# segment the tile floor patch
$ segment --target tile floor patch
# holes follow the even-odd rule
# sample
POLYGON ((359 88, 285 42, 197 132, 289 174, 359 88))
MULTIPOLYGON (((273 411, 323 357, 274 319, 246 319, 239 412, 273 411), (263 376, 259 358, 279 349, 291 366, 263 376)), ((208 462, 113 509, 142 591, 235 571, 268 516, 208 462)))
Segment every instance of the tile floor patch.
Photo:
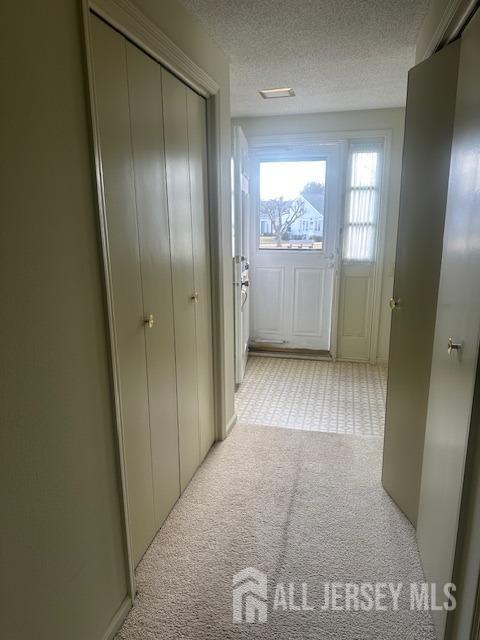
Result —
POLYGON ((385 366, 359 363, 336 362, 260 357, 251 357, 248 362, 245 378, 236 395, 236 408, 239 422, 251 424, 307 430, 382 437, 384 428, 387 371, 385 366))

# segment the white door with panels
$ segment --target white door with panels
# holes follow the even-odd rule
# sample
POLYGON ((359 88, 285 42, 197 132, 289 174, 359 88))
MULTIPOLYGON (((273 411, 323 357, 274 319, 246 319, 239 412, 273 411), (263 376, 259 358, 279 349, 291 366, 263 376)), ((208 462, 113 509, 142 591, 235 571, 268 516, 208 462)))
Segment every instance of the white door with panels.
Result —
POLYGON ((235 381, 237 385, 243 381, 248 355, 250 328, 250 320, 249 316, 250 306, 249 274, 250 270, 249 261, 250 223, 249 172, 248 174, 249 159, 248 143, 240 126, 235 126, 233 132, 233 149, 234 237, 234 294, 235 328, 235 381))
POLYGON ((340 196, 339 171, 340 144, 327 144, 304 150, 297 149, 287 154, 272 150, 258 155, 255 164, 255 206, 252 212, 251 247, 251 341, 257 346, 264 344, 282 349, 330 350, 335 276, 338 257, 338 238, 341 200, 340 196))

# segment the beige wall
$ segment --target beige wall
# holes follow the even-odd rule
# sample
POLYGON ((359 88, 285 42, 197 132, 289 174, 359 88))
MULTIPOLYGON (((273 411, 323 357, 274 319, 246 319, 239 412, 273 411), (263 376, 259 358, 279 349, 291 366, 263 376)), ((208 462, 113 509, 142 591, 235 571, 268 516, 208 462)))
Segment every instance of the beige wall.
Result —
MULTIPOLYGON (((3 161, 1 176, 0 293, 0 419, 1 429, 0 500, 2 505, 0 618, 3 637, 18 640, 71 640, 100 639, 127 594, 120 496, 119 492, 102 272, 99 244, 83 48, 81 4, 78 0, 52 0, 46 3, 2 3, 1 23, 8 26, 2 36, 2 113, 0 119, 3 161)), ((230 139, 228 67, 224 57, 174 0, 139 0, 138 5, 221 85, 221 142, 224 156, 222 213, 224 217, 223 299, 225 351, 223 367, 226 395, 221 409, 224 423, 233 415, 233 357, 231 284, 229 167, 230 139)))
POLYGON ((127 593, 119 490, 117 480, 104 301, 99 254, 82 51, 79 4, 76 0, 50 0, 47 11, 43 3, 3 3, 2 24, 9 24, 2 36, 2 60, 8 53, 9 67, 2 69, 2 111, 1 119, 2 162, 0 257, 0 326, 1 379, 0 400, 1 446, 0 483, 2 559, 0 605, 1 637, 19 640, 80 640, 100 638, 127 593))
POLYGON ((286 116, 236 119, 233 124, 240 124, 247 137, 266 135, 359 131, 389 129, 392 133, 392 147, 386 216, 386 234, 382 283, 381 306, 377 357, 379 361, 387 361, 388 355, 390 324, 390 311, 387 302, 392 295, 398 214, 402 149, 403 145, 404 108, 392 109, 286 116))

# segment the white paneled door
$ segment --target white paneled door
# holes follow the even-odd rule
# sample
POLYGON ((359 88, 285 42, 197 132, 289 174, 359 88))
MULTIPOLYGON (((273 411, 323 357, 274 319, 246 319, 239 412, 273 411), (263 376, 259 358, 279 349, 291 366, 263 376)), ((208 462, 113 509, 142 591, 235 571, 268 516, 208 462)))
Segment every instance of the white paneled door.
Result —
POLYGON ((254 164, 255 207, 252 212, 251 239, 251 340, 255 345, 267 344, 289 349, 330 350, 335 274, 337 264, 340 203, 339 190, 339 145, 323 145, 304 153, 279 157, 278 153, 261 154, 254 164))

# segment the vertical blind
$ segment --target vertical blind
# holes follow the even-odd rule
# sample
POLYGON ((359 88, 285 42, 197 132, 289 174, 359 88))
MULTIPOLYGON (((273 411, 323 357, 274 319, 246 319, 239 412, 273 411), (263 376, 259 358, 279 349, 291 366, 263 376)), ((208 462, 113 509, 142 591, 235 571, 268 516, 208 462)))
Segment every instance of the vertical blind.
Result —
POLYGON ((350 151, 346 201, 346 211, 344 231, 343 259, 350 261, 370 262, 375 260, 375 251, 380 193, 382 145, 352 145, 350 151))

